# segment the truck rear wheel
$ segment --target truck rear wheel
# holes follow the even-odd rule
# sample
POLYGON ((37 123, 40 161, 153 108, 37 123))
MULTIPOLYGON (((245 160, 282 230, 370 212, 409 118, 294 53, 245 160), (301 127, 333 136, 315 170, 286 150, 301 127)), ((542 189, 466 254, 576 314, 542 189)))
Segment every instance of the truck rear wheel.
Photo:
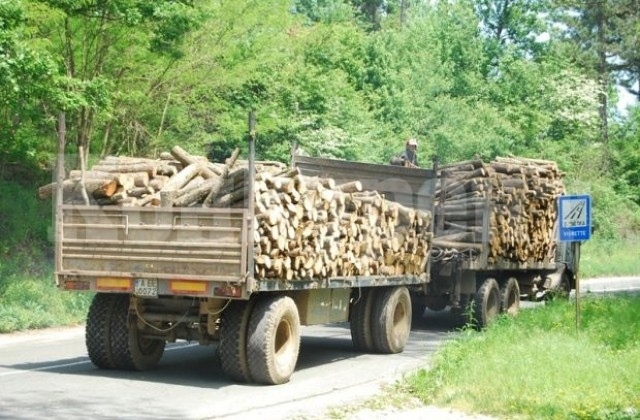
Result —
POLYGON ((251 312, 248 333, 247 351, 249 370, 252 379, 258 383, 271 384, 281 384, 289 381, 297 363, 300 341, 300 322, 297 308, 293 300, 286 296, 276 296, 266 298, 256 303, 254 308, 251 312))
POLYGON ((371 313, 375 296, 376 289, 370 288, 359 289, 359 296, 357 296, 355 302, 352 304, 350 316, 350 328, 353 345, 356 350, 366 352, 370 352, 374 350, 371 322, 371 313))
POLYGON ((498 284, 496 280, 492 278, 487 278, 475 295, 473 311, 474 317, 474 323, 477 328, 484 328, 500 313, 500 296, 498 284))
POLYGON ((85 339, 89 356, 93 364, 100 368, 110 369, 146 370, 156 366, 163 354, 165 345, 165 340, 154 340, 142 337, 137 327, 135 318, 129 315, 130 296, 126 294, 113 294, 99 293, 94 296, 88 315, 85 339))
POLYGON ((160 339, 150 339, 143 336, 137 326, 137 317, 129 312, 130 303, 130 299, 129 295, 123 294, 115 295, 113 304, 114 308, 113 314, 111 320, 111 346, 114 358, 116 368, 128 370, 138 370, 140 371, 152 369, 157 365, 163 354, 165 348, 166 342, 160 339))
POLYGON ((96 366, 103 369, 113 369, 115 365, 111 348, 111 325, 110 321, 112 317, 114 308, 114 302, 117 295, 102 293, 97 293, 93 299, 88 312, 87 320, 85 330, 85 342, 89 357, 92 363, 96 366))
POLYGON ((247 334, 253 301, 235 301, 230 303, 228 308, 224 312, 221 319, 219 352, 223 371, 234 380, 242 382, 251 382, 251 377, 248 364, 247 351, 247 334))
POLYGON ((385 353, 389 354, 402 352, 408 340, 411 328, 412 307, 410 294, 405 286, 387 288, 377 293, 375 298, 371 316, 374 350, 381 353, 385 353))
POLYGON ((515 315, 519 312, 520 296, 520 292, 519 285, 516 278, 510 277, 502 286, 500 289, 501 312, 510 315, 515 315))

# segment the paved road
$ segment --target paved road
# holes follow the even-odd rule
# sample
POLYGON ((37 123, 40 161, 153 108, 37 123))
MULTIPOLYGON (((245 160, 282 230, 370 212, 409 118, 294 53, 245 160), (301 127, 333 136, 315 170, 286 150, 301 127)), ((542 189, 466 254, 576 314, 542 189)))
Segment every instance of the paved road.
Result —
MULTIPOLYGON (((640 277, 636 276, 630 276, 628 277, 602 278, 583 280, 580 283, 581 296, 585 294, 593 293, 604 294, 608 293, 631 292, 640 292, 640 277)), ((573 295, 574 291, 572 291, 572 297, 573 295)))
MULTIPOLYGON (((375 395, 386 384, 392 383, 404 373, 427 365, 430 357, 444 341, 454 336, 456 326, 450 318, 441 314, 428 312, 424 319, 415 324, 406 351, 397 355, 376 355, 360 354, 352 351, 348 325, 304 327, 299 363, 291 382, 280 386, 236 385, 223 376, 214 348, 185 343, 170 345, 157 369, 149 372, 126 372, 98 370, 89 362, 84 344, 84 328, 71 328, 0 336, 0 419, 35 419, 118 418, 155 419, 220 418, 227 419, 258 418, 270 419, 317 416, 330 408, 340 407, 375 395)), ((640 278, 582 281, 582 292, 640 290, 640 278)))
POLYGON ((324 412, 328 407, 336 407, 369 397, 379 391, 382 385, 394 382, 402 373, 426 365, 430 356, 443 341, 451 337, 455 326, 448 317, 431 313, 415 326, 406 350, 399 355, 373 355, 356 353, 352 349, 348 325, 305 327, 297 369, 290 383, 278 386, 238 385, 225 378, 215 354, 215 348, 183 343, 169 346, 158 368, 149 372, 126 372, 98 370, 89 362, 84 345, 84 332, 82 328, 75 328, 0 336, 0 418, 21 419, 60 418, 136 418, 163 419, 208 418, 286 418, 324 412))

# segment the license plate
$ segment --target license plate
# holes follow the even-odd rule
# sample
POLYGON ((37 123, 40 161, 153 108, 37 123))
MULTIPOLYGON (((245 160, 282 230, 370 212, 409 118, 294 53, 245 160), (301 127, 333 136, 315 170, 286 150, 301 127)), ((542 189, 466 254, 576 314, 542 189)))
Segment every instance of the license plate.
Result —
POLYGON ((149 297, 158 297, 158 283, 156 279, 135 279, 134 294, 138 296, 149 297))

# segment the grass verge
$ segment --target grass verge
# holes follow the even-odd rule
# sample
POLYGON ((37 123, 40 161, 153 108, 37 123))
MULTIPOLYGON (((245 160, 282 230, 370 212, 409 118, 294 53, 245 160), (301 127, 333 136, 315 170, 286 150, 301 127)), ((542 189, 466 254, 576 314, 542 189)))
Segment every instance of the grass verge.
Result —
POLYGON ((483 332, 468 330, 459 338, 445 345, 434 358, 432 368, 408 376, 399 386, 399 390, 417 397, 424 403, 505 418, 619 419, 640 418, 640 296, 585 298, 582 304, 582 318, 581 331, 576 334, 574 321, 575 307, 568 301, 557 301, 540 308, 524 311, 516 318, 502 317, 483 332))
POLYGON ((640 272, 640 258, 638 258, 638 250, 640 250, 640 236, 636 235, 632 235, 624 238, 619 238, 615 240, 608 240, 596 237, 582 245, 581 249, 580 270, 580 274, 581 278, 590 278, 608 276, 623 276, 638 275, 640 272))
POLYGON ((53 283, 53 272, 47 274, 40 277, 24 276, 14 276, 4 283, 0 289, 0 333, 4 333, 22 330, 78 324, 84 322, 91 299, 91 294, 76 292, 60 292, 53 283))

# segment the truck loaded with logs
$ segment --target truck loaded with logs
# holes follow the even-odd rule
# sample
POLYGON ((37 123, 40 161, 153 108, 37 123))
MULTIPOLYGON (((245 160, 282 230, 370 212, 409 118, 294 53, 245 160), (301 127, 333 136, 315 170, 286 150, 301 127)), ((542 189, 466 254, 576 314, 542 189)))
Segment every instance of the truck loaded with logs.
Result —
POLYGON ((99 368, 144 370, 156 366, 168 341, 192 340, 204 345, 216 342, 223 370, 235 381, 278 384, 289 381, 297 362, 302 325, 349 322, 354 347, 362 352, 391 353, 402 352, 410 334, 412 316, 428 307, 436 311, 449 307, 453 313, 469 311, 478 326, 483 326, 500 312, 515 312, 521 296, 539 297, 549 288, 570 287, 575 272, 575 250, 560 251, 555 238, 557 196, 563 193, 561 175, 553 163, 512 158, 485 164, 479 160, 425 169, 299 156, 294 156, 290 165, 255 160, 254 141, 250 140, 248 160, 240 160, 238 150, 222 164, 191 155, 178 146, 156 159, 106 157, 89 169, 65 174, 61 158, 56 183, 39 188, 40 197, 56 197, 56 278, 59 289, 95 292, 86 323, 86 344, 90 359, 99 368))

